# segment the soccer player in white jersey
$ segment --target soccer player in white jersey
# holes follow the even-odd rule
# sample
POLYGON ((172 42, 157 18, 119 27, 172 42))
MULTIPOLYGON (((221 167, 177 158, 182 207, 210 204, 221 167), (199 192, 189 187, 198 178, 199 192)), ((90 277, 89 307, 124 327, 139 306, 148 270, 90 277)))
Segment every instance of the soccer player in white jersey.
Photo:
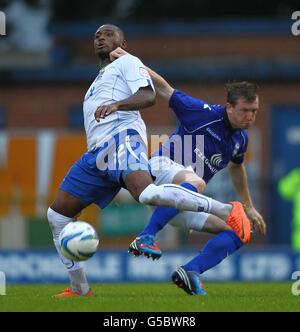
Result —
POLYGON ((110 52, 120 46, 125 49, 126 45, 123 32, 114 25, 107 24, 102 26, 96 31, 94 41, 94 50, 100 61, 100 72, 88 90, 84 99, 83 109, 88 151, 73 165, 64 179, 53 202, 49 208, 47 214, 55 246, 69 274, 71 287, 56 296, 67 297, 83 295, 91 296, 92 292, 87 281, 82 264, 68 259, 61 254, 58 240, 61 230, 79 214, 84 208, 93 203, 97 204, 101 208, 105 208, 112 200, 122 187, 126 188, 137 201, 144 204, 172 207, 182 210, 211 212, 231 219, 240 218, 236 213, 234 206, 217 202, 190 190, 188 186, 171 184, 154 186, 149 170, 149 166, 147 158, 147 148, 146 127, 140 115, 139 110, 155 104, 155 94, 151 78, 141 61, 136 57, 128 54, 112 62, 110 58, 110 52))

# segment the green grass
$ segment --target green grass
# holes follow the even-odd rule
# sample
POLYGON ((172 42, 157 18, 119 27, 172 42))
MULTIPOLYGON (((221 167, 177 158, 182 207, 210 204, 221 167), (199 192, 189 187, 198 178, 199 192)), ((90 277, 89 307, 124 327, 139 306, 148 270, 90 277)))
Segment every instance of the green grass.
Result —
POLYGON ((70 311, 123 312, 139 311, 150 312, 175 312, 226 311, 300 311, 300 296, 291 295, 291 283, 285 283, 206 283, 206 289, 209 295, 204 298, 189 296, 181 290, 170 284, 111 284, 93 285, 94 296, 90 298, 81 297, 75 298, 54 298, 50 295, 61 291, 67 285, 8 285, 6 290, 7 296, 0 296, 0 311, 4 312, 15 311, 37 311, 41 312, 48 311, 70 311))

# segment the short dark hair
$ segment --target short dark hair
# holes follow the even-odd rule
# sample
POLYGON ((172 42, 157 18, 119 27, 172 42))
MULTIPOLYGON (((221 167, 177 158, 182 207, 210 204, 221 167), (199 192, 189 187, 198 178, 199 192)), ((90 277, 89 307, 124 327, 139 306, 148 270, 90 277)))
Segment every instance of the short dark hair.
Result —
POLYGON ((239 98, 243 98, 248 102, 252 102, 256 99, 257 95, 258 86, 257 84, 245 81, 241 81, 243 82, 237 82, 227 83, 225 86, 227 93, 227 102, 234 106, 236 105, 237 101, 239 98))
POLYGON ((104 27, 109 28, 116 31, 123 42, 124 38, 125 40, 125 35, 122 29, 115 25, 107 23, 108 24, 102 24, 104 25, 100 26, 98 30, 99 30, 99 29, 104 27))

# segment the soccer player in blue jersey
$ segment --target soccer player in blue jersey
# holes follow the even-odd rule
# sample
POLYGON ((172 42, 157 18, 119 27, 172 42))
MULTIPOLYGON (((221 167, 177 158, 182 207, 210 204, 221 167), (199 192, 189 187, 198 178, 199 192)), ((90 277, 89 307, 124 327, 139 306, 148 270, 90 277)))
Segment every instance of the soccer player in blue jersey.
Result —
POLYGON ((73 165, 63 181, 53 202, 49 208, 47 214, 53 237, 54 243, 60 257, 68 272, 72 286, 56 296, 67 297, 83 295, 92 295, 82 264, 68 259, 62 255, 58 239, 61 231, 67 224, 87 206, 94 203, 103 208, 109 204, 122 187, 126 188, 138 202, 151 205, 172 207, 180 210, 199 211, 209 211, 212 205, 214 210, 218 215, 227 214, 228 218, 236 219, 240 217, 231 205, 216 202, 190 190, 190 184, 168 184, 154 185, 149 169, 147 154, 147 140, 146 127, 138 111, 154 104, 155 100, 155 94, 151 78, 141 61, 136 57, 128 54, 114 61, 110 60, 110 52, 119 46, 126 47, 123 31, 113 25, 107 24, 102 26, 96 31, 94 39, 94 50, 99 59, 100 71, 85 95, 83 105, 84 122, 87 139, 87 152, 73 165))
MULTIPOLYGON (((261 233, 265 234, 266 226, 262 217, 255 209, 248 189, 246 169, 243 162, 248 142, 248 137, 246 131, 255 121, 259 105, 256 85, 248 82, 238 82, 227 85, 227 100, 225 106, 217 105, 210 105, 203 101, 192 97, 171 87, 161 76, 148 68, 151 77, 158 94, 166 99, 180 122, 180 125, 170 138, 150 159, 151 169, 155 184, 170 183, 189 183, 192 191, 202 192, 209 181, 217 172, 228 166, 233 183, 243 203, 247 213, 253 225, 258 227, 261 233), (204 137, 204 143, 202 147, 197 145, 197 136, 204 137), (176 142, 182 141, 181 151, 175 151, 176 142), (188 140, 188 144, 183 143, 188 140)), ((173 282, 191 295, 199 294, 205 295, 200 278, 201 274, 219 263, 226 257, 250 241, 250 230, 243 217, 243 208, 239 203, 233 202, 241 214, 241 218, 233 220, 214 215, 209 211, 197 213, 191 212, 181 212, 177 209, 162 207, 157 208, 145 228, 129 247, 129 251, 138 256, 142 254, 158 258, 161 256, 161 251, 154 242, 155 235, 160 230, 173 218, 177 216, 170 224, 186 230, 194 230, 218 234, 209 241, 191 261, 175 270, 172 275, 173 282)), ((110 55, 116 59, 126 53, 121 49, 117 49, 110 55)))

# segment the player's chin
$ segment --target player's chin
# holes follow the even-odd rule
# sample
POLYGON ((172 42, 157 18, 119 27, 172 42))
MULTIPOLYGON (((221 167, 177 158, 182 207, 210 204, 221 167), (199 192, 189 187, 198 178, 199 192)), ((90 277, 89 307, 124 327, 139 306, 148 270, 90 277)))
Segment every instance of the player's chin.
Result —
POLYGON ((102 50, 104 51, 101 51, 97 49, 95 51, 96 56, 101 59, 101 58, 104 59, 102 58, 107 58, 109 57, 109 53, 111 52, 106 51, 102 50))
POLYGON ((245 125, 244 123, 243 129, 249 129, 252 125, 254 123, 246 123, 245 125))

